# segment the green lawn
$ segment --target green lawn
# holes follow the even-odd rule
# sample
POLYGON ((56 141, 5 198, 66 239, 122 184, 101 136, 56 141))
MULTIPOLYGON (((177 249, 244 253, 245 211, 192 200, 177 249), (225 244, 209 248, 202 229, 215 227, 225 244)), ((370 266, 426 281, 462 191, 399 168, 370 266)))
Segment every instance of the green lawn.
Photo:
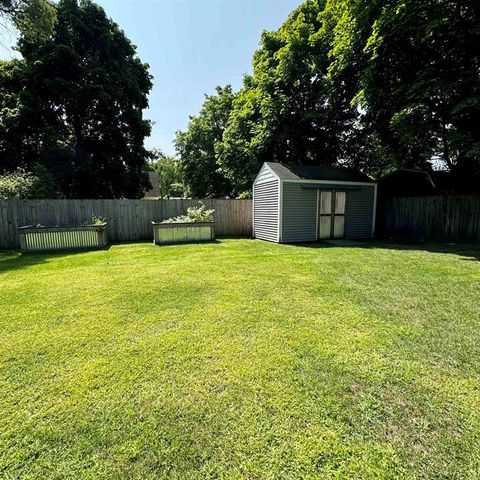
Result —
POLYGON ((480 478, 480 247, 431 245, 407 248, 379 244, 336 247, 324 244, 301 246, 276 245, 252 240, 223 240, 215 243, 156 247, 150 244, 116 245, 105 251, 22 255, 17 252, 0 251, 0 479, 204 479, 208 478, 307 479, 459 479, 480 478))

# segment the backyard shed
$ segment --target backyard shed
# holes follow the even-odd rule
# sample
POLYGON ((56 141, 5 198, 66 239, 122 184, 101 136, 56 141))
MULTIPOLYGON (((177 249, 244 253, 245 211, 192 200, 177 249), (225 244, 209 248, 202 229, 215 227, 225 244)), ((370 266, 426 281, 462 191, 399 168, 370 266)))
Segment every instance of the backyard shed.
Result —
POLYGON ((306 242, 332 238, 361 239, 371 238, 374 232, 376 207, 377 183, 360 171, 344 168, 304 166, 265 162, 262 167, 253 184, 253 212, 254 238, 282 243, 297 242, 306 242))

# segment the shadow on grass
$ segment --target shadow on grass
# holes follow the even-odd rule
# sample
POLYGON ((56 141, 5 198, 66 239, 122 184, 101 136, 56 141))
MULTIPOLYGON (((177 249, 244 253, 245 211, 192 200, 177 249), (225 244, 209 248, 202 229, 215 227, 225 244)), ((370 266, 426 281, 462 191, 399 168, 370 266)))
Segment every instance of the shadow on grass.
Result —
MULTIPOLYGON (((367 242, 353 241, 343 241, 338 241, 326 242, 296 243, 291 245, 298 247, 312 249, 353 248, 368 250, 382 249, 387 250, 418 251, 456 255, 468 261, 480 261, 480 245, 474 244, 436 243, 412 244, 403 244, 398 242, 382 241, 371 241, 367 242)), ((0 274, 13 270, 19 270, 51 261, 52 259, 71 256, 82 254, 91 251, 97 251, 99 250, 79 249, 77 250, 60 250, 48 252, 39 252, 23 253, 18 250, 0 250, 0 274)), ((190 245, 199 245, 218 244, 227 239, 232 239, 238 237, 221 237, 215 240, 204 242, 195 242, 171 244, 154 245, 151 241, 135 242, 136 243, 150 244, 153 247, 190 245)), ((101 250, 110 250, 111 244, 101 250)))
POLYGON ((100 249, 67 249, 42 252, 22 252, 19 250, 0 250, 0 275, 8 271, 18 270, 41 264, 48 263, 51 259, 73 256, 94 251, 105 251, 109 250, 111 245, 110 244, 105 247, 100 249))
POLYGON ((459 256, 468 261, 480 261, 480 245, 474 244, 446 243, 433 243, 411 244, 387 241, 369 241, 365 242, 357 241, 344 241, 340 240, 330 242, 322 241, 307 243, 296 243, 294 246, 314 249, 331 248, 356 248, 369 250, 380 249, 391 250, 414 251, 421 251, 433 253, 451 254, 459 256))

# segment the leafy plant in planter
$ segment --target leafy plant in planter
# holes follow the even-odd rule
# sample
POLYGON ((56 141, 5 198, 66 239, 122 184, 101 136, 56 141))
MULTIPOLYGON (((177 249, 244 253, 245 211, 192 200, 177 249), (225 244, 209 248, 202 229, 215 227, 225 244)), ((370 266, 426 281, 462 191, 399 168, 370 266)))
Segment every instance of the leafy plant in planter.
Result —
POLYGON ((100 225, 106 222, 106 218, 94 215, 92 215, 92 218, 91 225, 100 225))
POLYGON ((215 210, 211 209, 207 210, 205 204, 199 200, 198 206, 194 207, 189 207, 187 210, 187 214, 175 217, 162 221, 162 223, 184 223, 207 222, 214 222, 214 214, 215 210))
POLYGON ((97 225, 101 225, 106 222, 106 218, 98 216, 97 216, 94 214, 92 214, 91 220, 88 220, 82 223, 83 226, 97 225))

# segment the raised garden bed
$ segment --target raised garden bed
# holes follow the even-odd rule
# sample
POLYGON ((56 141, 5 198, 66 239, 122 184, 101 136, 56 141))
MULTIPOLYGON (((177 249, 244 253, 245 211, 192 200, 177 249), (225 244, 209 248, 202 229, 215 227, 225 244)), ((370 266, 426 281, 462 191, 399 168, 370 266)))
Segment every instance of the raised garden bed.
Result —
POLYGON ((215 222, 192 222, 168 223, 152 222, 154 235, 154 244, 160 244, 179 243, 203 241, 207 241, 215 239, 215 222))
POLYGON ((20 227, 18 230, 20 241, 20 246, 23 251, 42 251, 51 250, 74 249, 101 248, 107 246, 106 222, 98 224, 92 225, 62 226, 35 226, 33 225, 20 227))

